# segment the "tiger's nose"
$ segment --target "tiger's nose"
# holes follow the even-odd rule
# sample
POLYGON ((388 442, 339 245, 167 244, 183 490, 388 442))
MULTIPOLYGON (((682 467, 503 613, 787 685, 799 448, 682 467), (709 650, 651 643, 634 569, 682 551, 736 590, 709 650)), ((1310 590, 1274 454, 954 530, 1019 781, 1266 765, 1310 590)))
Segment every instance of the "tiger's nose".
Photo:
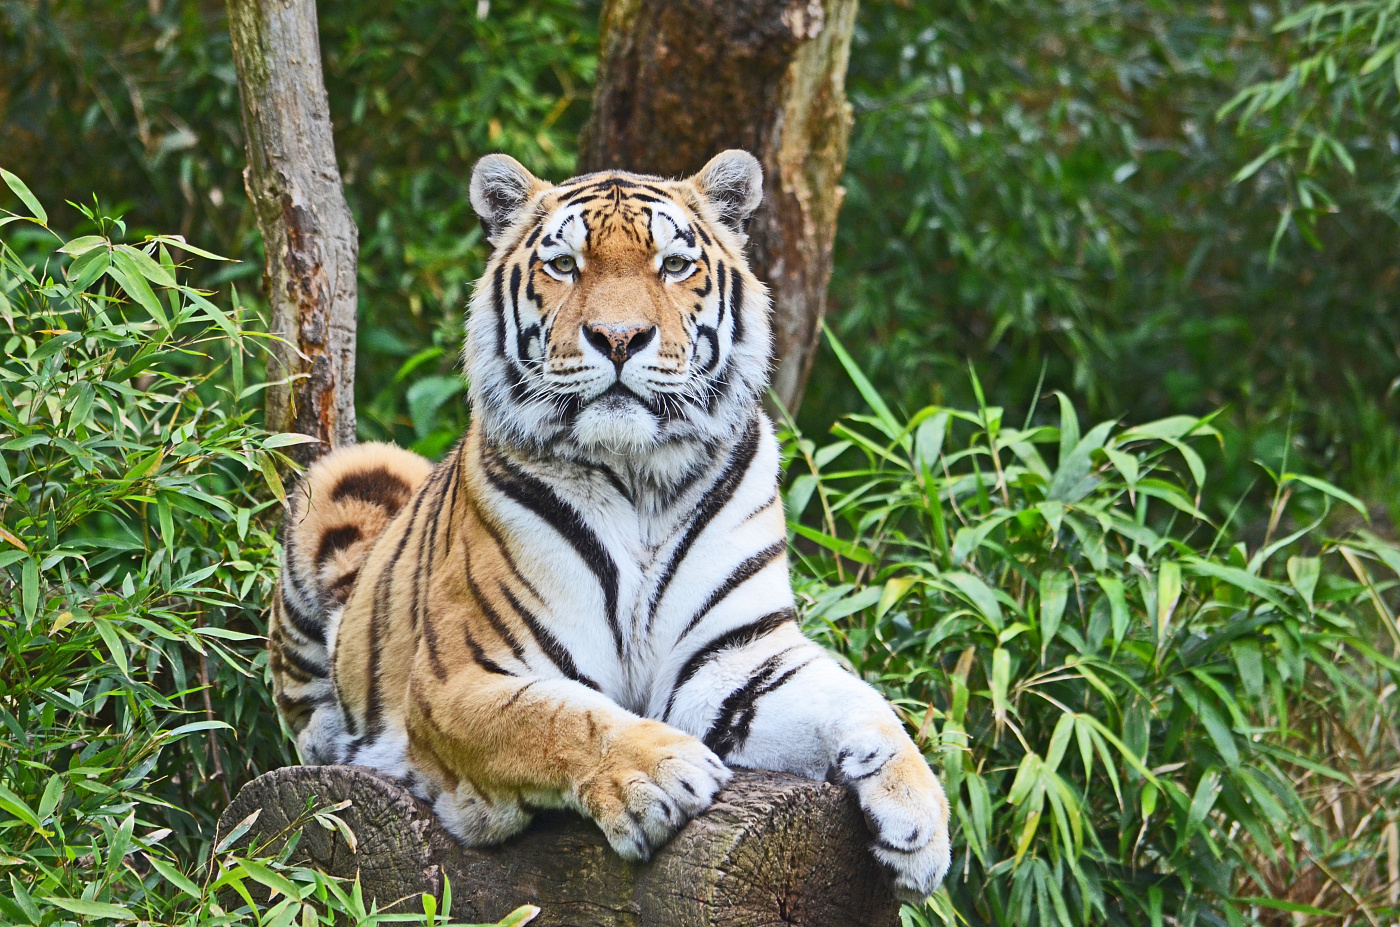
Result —
POLYGON ((584 323, 583 334, 586 340, 597 350, 612 361, 619 370, 626 361, 647 347, 657 334, 658 326, 625 325, 618 326, 600 323, 584 323))

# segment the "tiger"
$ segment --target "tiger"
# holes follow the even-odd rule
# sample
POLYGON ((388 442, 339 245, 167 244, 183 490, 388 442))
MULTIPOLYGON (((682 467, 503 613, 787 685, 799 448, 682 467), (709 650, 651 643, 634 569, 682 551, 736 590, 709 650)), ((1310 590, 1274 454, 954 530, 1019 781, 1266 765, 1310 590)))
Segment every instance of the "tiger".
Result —
POLYGON ((745 260, 748 222, 762 200, 763 170, 751 153, 730 149, 684 180, 607 170, 551 185, 505 154, 487 155, 473 167, 468 194, 492 253, 469 301, 462 358, 471 420, 466 434, 437 466, 403 448, 372 442, 335 449, 310 467, 289 497, 269 631, 269 660, 276 706, 305 764, 365 764, 404 781, 463 845, 492 845, 518 834, 541 809, 571 808, 593 820, 620 857, 642 863, 713 800, 735 767, 777 770, 849 786, 873 832, 872 850, 903 899, 922 900, 935 890, 949 867, 948 803, 939 781, 886 699, 801 632, 789 575, 778 440, 762 405, 773 350, 768 292, 745 260))

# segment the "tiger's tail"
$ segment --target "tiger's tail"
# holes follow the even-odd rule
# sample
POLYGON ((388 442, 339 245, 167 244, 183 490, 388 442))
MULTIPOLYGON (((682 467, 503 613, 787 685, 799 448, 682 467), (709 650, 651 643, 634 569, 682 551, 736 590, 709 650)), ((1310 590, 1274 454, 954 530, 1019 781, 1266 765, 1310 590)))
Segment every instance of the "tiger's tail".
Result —
POLYGON ((305 762, 316 762, 314 743, 325 739, 308 730, 320 708, 336 709, 330 670, 335 621, 353 589, 360 570, 379 536, 432 470, 432 464, 418 455, 385 443, 366 443, 339 449, 315 462, 290 495, 282 535, 283 552, 282 571, 275 589, 269 633, 269 658, 277 707, 298 740, 305 762))

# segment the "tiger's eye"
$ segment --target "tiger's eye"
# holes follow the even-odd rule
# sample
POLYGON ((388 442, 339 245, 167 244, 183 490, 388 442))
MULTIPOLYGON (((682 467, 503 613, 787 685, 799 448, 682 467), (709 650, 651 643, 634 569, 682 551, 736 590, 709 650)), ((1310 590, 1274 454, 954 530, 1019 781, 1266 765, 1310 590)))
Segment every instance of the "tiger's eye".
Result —
POLYGON ((663 262, 663 267, 668 273, 677 274, 682 273, 690 267, 692 262, 682 256, 676 255, 670 255, 663 262))
POLYGON ((549 262, 552 269, 557 273, 564 275, 572 274, 576 267, 576 262, 573 256, 569 255, 560 255, 549 262))

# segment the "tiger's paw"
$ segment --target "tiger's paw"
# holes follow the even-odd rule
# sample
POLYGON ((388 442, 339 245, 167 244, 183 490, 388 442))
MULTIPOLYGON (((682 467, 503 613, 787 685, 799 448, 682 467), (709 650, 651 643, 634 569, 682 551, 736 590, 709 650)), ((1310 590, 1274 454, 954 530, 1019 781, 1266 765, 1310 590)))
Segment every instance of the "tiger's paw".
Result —
POLYGON ((607 748, 599 769, 579 786, 581 809, 598 824, 616 852, 628 861, 645 862, 693 817, 708 808, 731 773, 718 757, 698 740, 656 721, 642 721, 628 728, 607 748))
POLYGON ((899 899, 913 903, 923 902, 941 883, 950 865, 950 845, 948 829, 949 806, 943 788, 921 754, 901 731, 894 737, 873 728, 848 738, 839 751, 833 778, 853 788, 875 838, 872 849, 878 861, 890 872, 899 899))

